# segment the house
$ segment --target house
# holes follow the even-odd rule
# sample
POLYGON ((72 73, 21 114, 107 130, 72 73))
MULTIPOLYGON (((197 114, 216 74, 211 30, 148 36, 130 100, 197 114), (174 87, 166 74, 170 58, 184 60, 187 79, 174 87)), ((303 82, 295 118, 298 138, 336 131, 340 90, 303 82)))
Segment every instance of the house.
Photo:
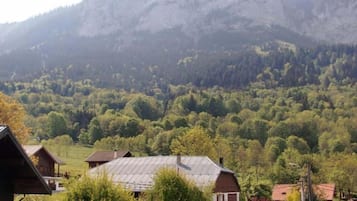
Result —
MULTIPOLYGON (((272 201, 286 201, 289 194, 293 189, 298 189, 301 193, 301 185, 299 184, 278 184, 273 187, 272 197, 272 201)), ((335 184, 320 184, 318 185, 313 185, 312 188, 314 193, 318 198, 319 200, 328 201, 332 201, 334 197, 335 193, 335 184)))
POLYGON ((223 166, 217 164, 207 157, 197 156, 153 156, 151 157, 141 157, 119 158, 98 167, 89 170, 89 175, 94 176, 102 173, 103 171, 109 174, 112 178, 114 183, 120 184, 129 190, 133 192, 135 196, 139 196, 143 192, 147 190, 153 186, 153 179, 158 170, 165 168, 172 168, 184 174, 195 183, 198 187, 203 188, 214 184, 213 194, 214 193, 213 201, 238 201, 239 199, 240 188, 237 179, 232 171, 223 167, 223 166))
POLYGON ((60 159, 54 155, 49 152, 46 148, 41 145, 24 145, 23 148, 28 156, 33 159, 36 160, 36 164, 35 164, 37 168, 40 172, 42 176, 54 177, 60 175, 60 165, 64 165, 65 163, 60 159), (57 171, 56 173, 55 166, 57 163, 57 171))
POLYGON ((14 194, 51 194, 51 191, 49 187, 41 176, 40 172, 36 169, 30 158, 27 155, 17 140, 13 135, 9 127, 0 125, 0 201, 14 201, 14 194))
POLYGON ((91 155, 84 161, 88 163, 89 167, 89 168, 93 168, 108 162, 121 157, 130 157, 134 156, 129 151, 125 150, 120 150, 122 151, 97 151, 91 154, 91 155))
POLYGON ((35 164, 35 167, 38 169, 42 176, 45 180, 50 186, 52 190, 63 190, 61 186, 61 182, 62 178, 60 176, 60 165, 64 165, 65 163, 60 159, 54 155, 49 152, 46 148, 41 145, 24 145, 23 148, 26 153, 30 159, 32 159, 35 164), (57 165, 57 172, 56 169, 56 163, 57 165))

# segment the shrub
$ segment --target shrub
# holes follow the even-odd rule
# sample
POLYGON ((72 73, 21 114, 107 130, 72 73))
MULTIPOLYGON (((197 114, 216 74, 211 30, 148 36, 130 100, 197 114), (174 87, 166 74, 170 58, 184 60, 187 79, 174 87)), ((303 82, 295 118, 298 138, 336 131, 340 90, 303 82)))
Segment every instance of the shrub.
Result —
POLYGON ((146 201, 174 201, 172 200, 179 201, 207 201, 211 199, 210 193, 204 193, 190 181, 181 174, 177 173, 175 170, 169 169, 161 169, 156 175, 154 179, 154 185, 152 189, 148 192, 146 201))
POLYGON ((80 179, 75 181, 70 182, 67 188, 68 190, 65 197, 64 201, 74 201, 72 200, 81 201, 133 201, 135 200, 131 193, 123 189, 121 186, 115 185, 107 175, 107 174, 103 173, 95 178, 92 178, 88 176, 84 176, 80 179))

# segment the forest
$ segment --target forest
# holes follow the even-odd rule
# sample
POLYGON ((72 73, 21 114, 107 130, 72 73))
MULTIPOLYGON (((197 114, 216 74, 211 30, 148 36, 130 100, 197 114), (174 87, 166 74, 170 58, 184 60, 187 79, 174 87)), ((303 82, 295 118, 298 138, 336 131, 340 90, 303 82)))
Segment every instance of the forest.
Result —
POLYGON ((25 124, 32 130, 28 142, 37 143, 49 143, 66 134, 76 143, 104 150, 128 149, 137 155, 169 155, 173 154, 194 155, 206 155, 215 160, 223 156, 225 165, 236 172, 242 187, 247 195, 270 196, 271 185, 279 183, 295 183, 306 174, 307 165, 312 165, 313 183, 323 183, 332 182, 337 185, 337 189, 357 191, 357 97, 357 46, 321 46, 314 49, 280 48, 267 45, 245 53, 227 53, 227 55, 196 55, 180 59, 175 68, 164 68, 157 66, 150 66, 144 69, 132 69, 141 73, 126 72, 121 74, 105 74, 113 76, 107 79, 91 79, 90 75, 104 75, 93 67, 82 68, 71 66, 64 68, 45 69, 31 80, 4 81, 0 83, 0 88, 3 93, 14 98, 22 104, 27 114, 25 124))

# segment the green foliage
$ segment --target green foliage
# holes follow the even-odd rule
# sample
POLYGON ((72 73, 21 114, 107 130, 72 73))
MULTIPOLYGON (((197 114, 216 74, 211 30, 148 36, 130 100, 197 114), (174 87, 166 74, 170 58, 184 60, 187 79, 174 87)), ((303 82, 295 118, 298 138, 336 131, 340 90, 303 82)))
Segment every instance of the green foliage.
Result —
POLYGON ((48 136, 52 138, 67 133, 67 126, 63 115, 60 113, 52 111, 48 115, 48 120, 47 124, 48 136))
POLYGON ((52 139, 44 140, 40 142, 46 147, 50 147, 53 152, 56 153, 57 156, 68 156, 69 151, 68 149, 72 144, 73 146, 73 141, 71 137, 68 135, 61 135, 63 136, 58 136, 52 139))
POLYGON ((138 117, 142 119, 155 120, 157 120, 161 115, 161 111, 159 110, 159 106, 155 99, 148 97, 139 96, 128 103, 126 107, 128 107, 129 104, 130 106, 133 111, 137 116, 138 117))
POLYGON ((292 189, 292 191, 287 194, 287 201, 299 201, 301 200, 301 196, 300 192, 296 189, 292 189))
POLYGON ((107 175, 104 173, 95 178, 91 178, 85 175, 78 180, 72 180, 67 187, 66 195, 64 201, 72 201, 74 200, 83 201, 135 201, 134 197, 128 191, 124 190, 121 186, 115 185, 107 175))
POLYGON ((190 155, 208 156, 211 158, 217 158, 216 151, 215 153, 213 142, 212 140, 204 129, 199 127, 191 128, 188 132, 181 136, 173 140, 170 147, 173 154, 190 155))
POLYGON ((154 185, 151 190, 147 192, 147 201, 173 201, 171 200, 179 201, 207 201, 211 200, 210 194, 211 190, 205 193, 203 192, 190 181, 183 175, 178 173, 174 170, 170 169, 162 169, 155 175, 154 180, 154 185))
POLYGON ((28 139, 30 133, 30 129, 25 125, 25 117, 26 113, 24 107, 14 99, 0 92, 0 120, 1 124, 3 124, 8 125, 13 133, 16 137, 21 143, 25 143, 28 139))
POLYGON ((286 141, 287 141, 287 148, 295 149, 301 154, 306 154, 310 152, 310 148, 304 139, 303 139, 292 135, 288 137, 286 141))
POLYGON ((88 142, 89 144, 93 144, 98 140, 102 138, 102 134, 103 132, 100 126, 100 124, 97 118, 93 118, 90 122, 89 124, 88 133, 88 138, 89 136, 88 142))
MULTIPOLYGON (((32 128, 31 144, 47 138, 46 147, 50 147, 55 154, 61 157, 71 157, 70 162, 74 161, 71 145, 60 145, 57 137, 65 134, 71 137, 74 143, 80 142, 84 145, 93 145, 97 149, 111 150, 118 149, 128 149, 139 155, 167 155, 171 154, 208 155, 213 159, 224 156, 226 166, 238 173, 240 180, 250 176, 255 180, 263 180, 271 185, 277 182, 295 182, 302 172, 289 166, 288 163, 302 163, 300 159, 312 155, 320 171, 313 173, 313 182, 335 182, 343 187, 357 190, 353 181, 343 182, 338 178, 346 178, 346 171, 353 179, 355 174, 346 167, 333 169, 336 153, 354 158, 357 151, 357 95, 355 78, 346 75, 342 70, 346 64, 353 62, 347 59, 352 54, 341 49, 324 47, 320 51, 311 50, 317 55, 310 55, 311 52, 285 52, 284 57, 276 60, 267 55, 264 59, 254 64, 253 57, 232 57, 230 63, 221 62, 226 67, 221 69, 216 66, 191 84, 183 85, 169 85, 166 79, 156 83, 152 77, 153 88, 134 90, 134 85, 138 87, 137 80, 124 90, 97 88, 95 81, 85 80, 76 81, 44 75, 30 82, 0 82, 0 86, 23 104, 29 116, 24 115, 26 125, 32 128), (209 83, 205 77, 229 69, 228 74, 218 82, 219 86, 230 86, 233 88, 221 88, 209 83), (244 63, 258 65, 262 62, 266 63, 263 73, 257 68, 253 68, 259 76, 254 73, 246 74, 244 63), (329 79, 328 86, 315 82, 319 72, 329 79), (304 59, 307 54, 314 60, 311 64, 304 59), (247 81, 251 83, 248 87, 235 90, 240 86, 246 86, 247 81), (298 78, 290 80, 293 73, 297 73, 298 78), (302 59, 303 63, 292 61, 298 58, 302 59), (295 58, 296 54, 304 56, 295 58), (244 77, 238 80, 237 75, 244 77), (258 83, 250 82, 259 79, 258 83), (292 85, 290 88, 280 87, 292 85)), ((85 162, 72 163, 86 167, 85 162)), ((158 67, 150 67, 155 71, 158 67)), ((195 64, 196 60, 189 64, 195 64)))

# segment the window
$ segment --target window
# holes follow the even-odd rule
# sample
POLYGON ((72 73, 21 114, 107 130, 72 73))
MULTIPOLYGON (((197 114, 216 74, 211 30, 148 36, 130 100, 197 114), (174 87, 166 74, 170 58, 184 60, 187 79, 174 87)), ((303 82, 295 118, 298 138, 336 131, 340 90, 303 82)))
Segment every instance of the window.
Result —
POLYGON ((228 194, 224 193, 218 193, 220 194, 216 194, 214 201, 228 201, 228 194))

